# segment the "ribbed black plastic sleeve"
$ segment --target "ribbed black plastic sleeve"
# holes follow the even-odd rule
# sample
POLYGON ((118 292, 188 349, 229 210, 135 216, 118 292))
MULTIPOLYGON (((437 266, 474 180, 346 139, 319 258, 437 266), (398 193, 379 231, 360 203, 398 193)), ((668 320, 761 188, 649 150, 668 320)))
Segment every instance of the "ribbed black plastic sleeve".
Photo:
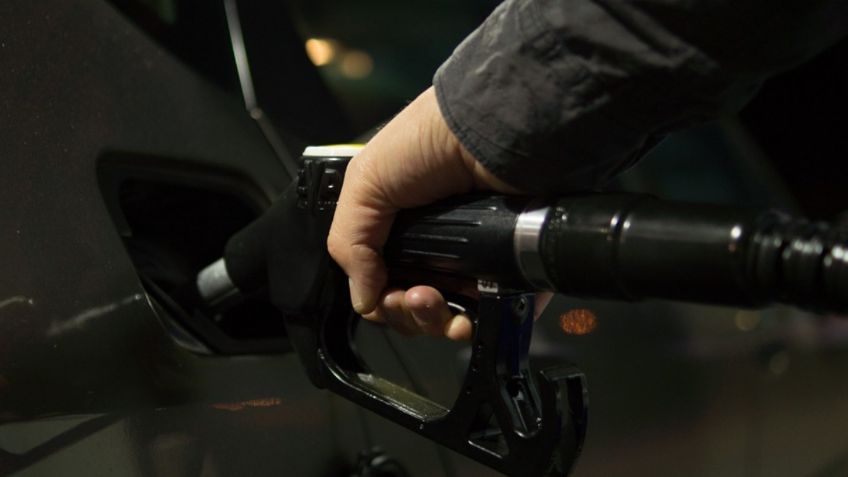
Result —
POLYGON ((461 198, 417 209, 402 211, 398 216, 384 250, 388 266, 409 268, 495 282, 503 286, 525 286, 514 257, 513 246, 513 235, 516 221, 529 199, 524 197, 479 197, 461 198))

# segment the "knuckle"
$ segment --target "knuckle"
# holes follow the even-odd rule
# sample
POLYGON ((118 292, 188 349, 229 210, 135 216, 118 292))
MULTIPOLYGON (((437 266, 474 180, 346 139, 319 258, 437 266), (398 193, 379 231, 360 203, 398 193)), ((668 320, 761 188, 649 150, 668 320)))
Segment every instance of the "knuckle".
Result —
POLYGON ((338 262, 343 262, 346 257, 343 251, 345 247, 344 246, 344 240, 335 233, 331 232, 328 236, 326 243, 327 250, 331 257, 338 262))
POLYGON ((350 247, 351 259, 356 262, 361 263, 363 262, 368 263, 373 263, 380 258, 380 254, 373 248, 365 244, 352 244, 350 247))

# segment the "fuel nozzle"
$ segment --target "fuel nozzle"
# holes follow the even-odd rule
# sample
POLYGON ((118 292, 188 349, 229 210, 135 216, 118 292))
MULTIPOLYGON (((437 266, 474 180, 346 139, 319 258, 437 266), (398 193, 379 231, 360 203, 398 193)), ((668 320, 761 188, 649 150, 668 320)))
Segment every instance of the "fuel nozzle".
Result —
MULTIPOLYGON (((650 195, 619 193, 580 193, 558 198, 544 199, 521 196, 463 196, 399 213, 383 252, 388 267, 446 274, 496 285, 506 290, 551 291, 573 296, 629 300, 655 298, 750 307, 780 302, 822 312, 848 312, 848 229, 815 223, 773 211, 660 200, 650 195)), ((219 302, 261 288, 268 282, 270 256, 286 258, 286 253, 297 255, 303 250, 276 251, 271 231, 287 223, 279 200, 263 216, 229 240, 223 258, 200 272, 197 282, 200 294, 210 302, 219 302)), ((358 147, 307 147, 296 185, 297 206, 328 228, 348 162, 358 147)), ((316 235, 311 239, 323 246, 327 234, 291 224, 280 233, 316 235)), ((289 260, 291 276, 307 273, 296 260, 289 260)))
POLYGON ((226 302, 241 294, 269 288, 269 299, 282 311, 290 341, 313 385, 330 390, 411 430, 506 474, 517 476, 566 476, 581 450, 587 425, 587 387, 581 371, 565 364, 533 373, 527 363, 533 324, 532 291, 548 290, 576 296, 631 300, 658 298, 753 307, 777 301, 819 311, 848 312, 848 230, 789 217, 776 212, 667 201, 644 195, 583 193, 556 198, 481 195, 458 197, 398 214, 382 254, 388 267, 476 280, 481 293, 471 316, 473 328, 470 362, 459 396, 449 409, 371 372, 351 341, 358 320, 350 306, 347 279, 327 254, 326 241, 347 164, 358 148, 307 148, 298 178, 260 218, 229 240, 223 257, 199 273, 197 282, 200 295, 209 302, 226 302))
MULTIPOLYGON (((323 237, 311 227, 298 227, 287 217, 290 213, 288 200, 276 200, 264 214, 230 238, 226 244, 223 256, 200 271, 196 280, 197 290, 208 306, 215 308, 228 306, 237 301, 243 296, 266 288, 269 280, 269 265, 278 254, 274 248, 274 234, 294 234, 305 235, 317 233, 314 239, 322 244, 326 242, 326 233, 323 237)), ((285 191, 284 195, 296 196, 296 206, 328 227, 343 181, 348 162, 362 147, 355 145, 307 147, 303 153, 296 181, 285 191)), ((289 271, 296 282, 301 268, 296 266, 289 271)), ((290 251, 293 255, 309 253, 304 249, 290 251)))

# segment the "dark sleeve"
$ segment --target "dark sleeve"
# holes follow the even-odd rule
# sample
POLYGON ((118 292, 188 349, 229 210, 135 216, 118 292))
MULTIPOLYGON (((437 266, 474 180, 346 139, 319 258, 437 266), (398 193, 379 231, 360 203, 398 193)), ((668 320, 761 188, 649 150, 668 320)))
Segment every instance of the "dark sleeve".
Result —
POLYGON ((441 110, 449 126, 463 144, 485 167, 507 182, 528 192, 543 193, 596 186, 631 164, 668 132, 739 109, 752 95, 765 77, 802 62, 840 38, 848 31, 848 0, 506 0, 459 46, 434 76, 434 85, 441 110))

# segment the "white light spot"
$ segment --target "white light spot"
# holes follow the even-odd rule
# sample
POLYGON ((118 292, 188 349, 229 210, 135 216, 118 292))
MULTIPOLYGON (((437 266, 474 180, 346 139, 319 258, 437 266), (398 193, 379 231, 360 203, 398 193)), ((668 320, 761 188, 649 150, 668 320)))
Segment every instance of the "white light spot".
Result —
POLYGON ((727 247, 730 252, 735 252, 737 248, 737 242, 739 238, 740 238, 742 234, 742 230, 741 226, 737 225, 732 228, 730 234, 731 240, 727 247))
POLYGON ((732 228, 731 233, 731 238, 733 239, 737 239, 741 237, 742 229, 739 225, 737 225, 732 228))
POLYGON ((126 306, 143 298, 143 294, 133 294, 118 301, 87 309, 69 318, 60 322, 53 322, 47 330, 47 335, 51 337, 59 335, 71 330, 82 328, 91 320, 110 313, 121 307, 126 306))
POLYGON ((34 306, 34 299, 23 296, 13 296, 5 299, 0 300, 0 309, 14 304, 25 304, 30 306, 34 306))

